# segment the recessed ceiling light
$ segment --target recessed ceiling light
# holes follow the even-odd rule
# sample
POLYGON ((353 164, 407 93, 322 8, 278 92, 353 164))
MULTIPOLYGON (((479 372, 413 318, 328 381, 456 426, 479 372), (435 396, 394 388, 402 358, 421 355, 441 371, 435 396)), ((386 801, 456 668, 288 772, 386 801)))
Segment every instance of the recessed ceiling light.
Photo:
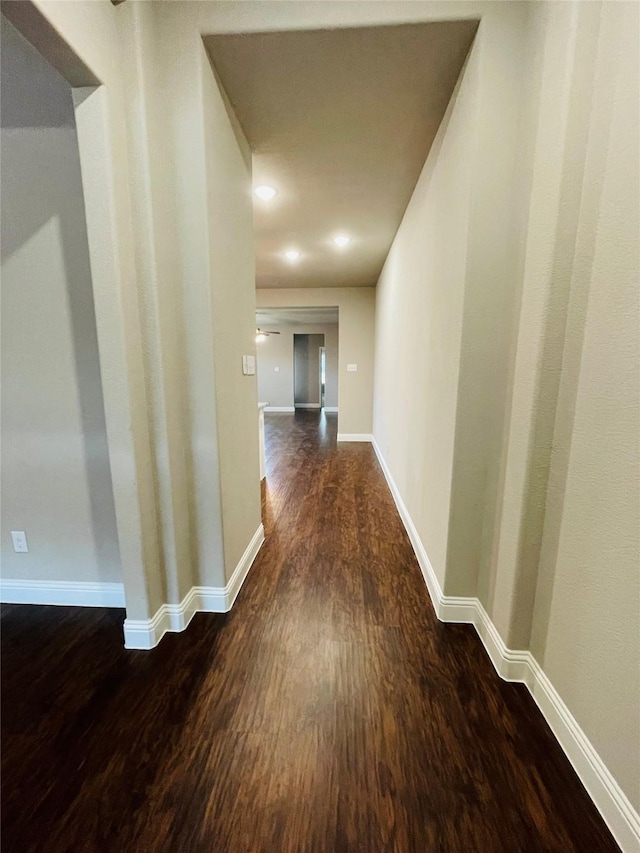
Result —
POLYGON ((350 238, 345 235, 339 235, 335 237, 334 236, 333 241, 337 246, 342 247, 346 246, 350 242, 350 238))
POLYGON ((277 190, 274 188, 266 185, 262 185, 255 188, 254 192, 256 196, 263 200, 270 200, 274 198, 277 194, 277 190))
POLYGON ((285 252, 285 256, 288 260, 293 261, 297 260, 300 256, 300 252, 292 249, 285 252))

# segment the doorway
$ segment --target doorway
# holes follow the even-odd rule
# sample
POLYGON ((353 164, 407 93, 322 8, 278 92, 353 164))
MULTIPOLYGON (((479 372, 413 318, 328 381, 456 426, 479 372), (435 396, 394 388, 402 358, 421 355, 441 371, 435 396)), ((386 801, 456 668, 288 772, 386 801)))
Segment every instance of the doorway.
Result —
POLYGON ((258 308, 256 314, 256 328, 261 334, 256 338, 258 398, 268 413, 290 413, 304 409, 315 409, 327 414, 338 415, 339 372, 338 368, 339 350, 339 313, 337 307, 315 307, 258 308))
POLYGON ((320 394, 320 407, 324 410, 326 399, 326 349, 324 345, 320 349, 320 368, 319 372, 320 394))
POLYGON ((320 409, 322 405, 320 384, 319 379, 321 368, 320 352, 324 349, 325 339, 324 334, 303 334, 293 334, 294 395, 294 409, 320 409))

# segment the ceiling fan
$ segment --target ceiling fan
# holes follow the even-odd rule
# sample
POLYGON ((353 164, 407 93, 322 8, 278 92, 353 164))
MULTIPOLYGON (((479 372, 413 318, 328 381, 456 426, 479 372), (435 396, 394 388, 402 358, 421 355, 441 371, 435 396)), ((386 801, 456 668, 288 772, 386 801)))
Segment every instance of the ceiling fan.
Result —
POLYGON ((259 343, 265 340, 266 337, 270 335, 278 335, 281 333, 278 331, 268 331, 264 330, 264 331, 257 327, 256 332, 256 343, 259 343))

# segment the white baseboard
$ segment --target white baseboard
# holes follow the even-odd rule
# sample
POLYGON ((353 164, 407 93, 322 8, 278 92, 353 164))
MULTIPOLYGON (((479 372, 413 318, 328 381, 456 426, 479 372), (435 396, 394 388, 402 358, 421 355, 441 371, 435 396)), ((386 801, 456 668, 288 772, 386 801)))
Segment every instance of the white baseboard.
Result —
POLYGON ((640 817, 571 713, 569 709, 531 652, 527 650, 514 650, 507 648, 483 605, 477 598, 445 596, 409 513, 404 503, 378 445, 373 437, 373 446, 422 571, 437 617, 444 622, 470 623, 474 625, 499 676, 505 681, 524 682, 577 774, 624 853, 638 853, 640 849, 640 817))
POLYGON ((338 413, 338 406, 324 406, 323 408, 325 413, 338 413))
POLYGON ((79 582, 0 579, 0 599, 2 603, 99 607, 108 607, 121 608, 125 606, 124 588, 122 583, 79 582))
MULTIPOLYGON (((438 580, 416 529, 394 481, 387 464, 374 437, 372 437, 373 447, 402 520, 412 545, 430 595, 437 616, 441 619, 440 608, 442 593, 438 580)), ((460 621, 465 622, 473 620, 467 618, 452 618, 448 621, 460 621)), ((455 615, 452 610, 451 617, 455 615)))
POLYGON ((320 403, 296 403, 295 406, 296 409, 317 409, 321 408, 320 403))
POLYGON ((601 814, 621 849, 625 853, 638 853, 640 849, 640 816, 619 785, 537 661, 531 654, 529 663, 531 682, 525 681, 533 697, 576 772, 601 814))
POLYGON ((265 412, 274 413, 294 413, 296 409, 292 406, 289 407, 285 406, 266 406, 264 410, 265 412))
POLYGON ((195 586, 191 588, 180 604, 163 604, 152 618, 147 620, 139 620, 125 619, 124 626, 125 648, 130 649, 153 649, 167 632, 181 632, 186 628, 196 612, 214 612, 221 613, 228 612, 233 605, 243 583, 264 541, 264 529, 262 523, 252 538, 234 571, 232 576, 225 587, 213 587, 195 586))
POLYGON ((337 442, 372 442, 373 438, 371 434, 355 434, 337 433, 337 442))

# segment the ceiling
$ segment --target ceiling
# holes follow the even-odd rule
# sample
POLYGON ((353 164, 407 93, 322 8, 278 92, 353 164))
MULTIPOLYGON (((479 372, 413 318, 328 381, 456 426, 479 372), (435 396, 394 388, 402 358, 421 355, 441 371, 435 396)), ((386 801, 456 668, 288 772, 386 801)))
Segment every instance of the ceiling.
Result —
POLYGON ((257 287, 374 286, 450 98, 477 27, 477 21, 459 20, 405 25, 345 29, 212 35, 203 40, 252 150, 254 186, 266 184, 277 188, 278 196, 270 202, 254 199, 257 287), (338 233, 349 234, 351 243, 339 250, 331 240, 338 233), (293 247, 301 253, 297 262, 287 261, 282 254, 293 247))
POLYGON ((276 308, 272 309, 264 308, 258 309, 256 313, 256 324, 258 328, 282 325, 305 325, 320 324, 324 325, 337 324, 339 320, 339 312, 337 307, 309 307, 305 308, 276 308))

